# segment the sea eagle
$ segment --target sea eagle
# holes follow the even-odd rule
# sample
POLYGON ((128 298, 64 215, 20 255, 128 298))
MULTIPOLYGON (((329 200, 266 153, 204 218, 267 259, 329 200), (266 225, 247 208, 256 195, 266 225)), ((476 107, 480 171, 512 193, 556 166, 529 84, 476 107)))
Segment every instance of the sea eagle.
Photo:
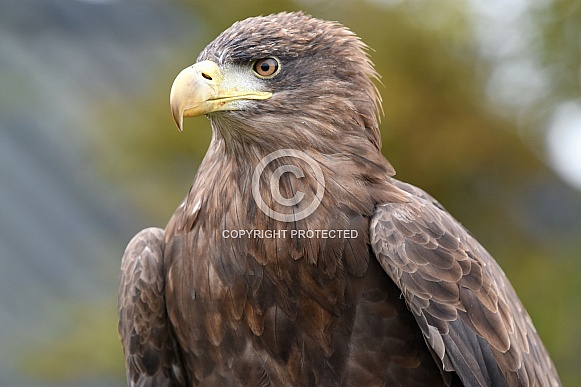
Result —
POLYGON ((420 189, 394 179, 394 169, 382 154, 378 120, 380 97, 372 79, 377 76, 364 45, 350 30, 335 22, 322 21, 300 13, 282 13, 246 19, 231 26, 205 48, 195 63, 178 74, 170 93, 171 112, 181 131, 184 117, 207 115, 213 130, 212 141, 191 188, 165 228, 147 228, 132 238, 123 256, 119 296, 119 331, 125 355, 128 383, 132 386, 508 386, 559 386, 558 374, 528 315, 501 268, 475 238, 432 197, 420 189))

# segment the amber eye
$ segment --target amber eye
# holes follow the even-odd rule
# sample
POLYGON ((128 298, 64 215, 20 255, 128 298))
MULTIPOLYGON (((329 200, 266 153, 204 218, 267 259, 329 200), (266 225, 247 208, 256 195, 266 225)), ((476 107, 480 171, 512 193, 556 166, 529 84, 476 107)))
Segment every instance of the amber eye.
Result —
POLYGON ((279 63, 277 59, 273 58, 264 58, 256 61, 253 65, 253 71, 260 77, 271 77, 277 74, 279 70, 279 63))

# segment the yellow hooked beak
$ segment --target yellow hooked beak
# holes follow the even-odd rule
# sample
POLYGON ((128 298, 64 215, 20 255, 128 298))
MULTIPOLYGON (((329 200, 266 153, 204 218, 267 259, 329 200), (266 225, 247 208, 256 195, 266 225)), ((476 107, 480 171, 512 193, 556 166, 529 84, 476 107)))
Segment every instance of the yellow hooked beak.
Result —
POLYGON ((218 111, 237 110, 236 105, 230 103, 239 100, 264 100, 271 97, 273 93, 253 90, 245 90, 243 86, 233 82, 228 82, 228 86, 224 85, 224 74, 215 62, 206 60, 195 64, 181 71, 175 79, 170 92, 170 104, 173 118, 179 130, 183 131, 183 117, 193 117, 218 111))

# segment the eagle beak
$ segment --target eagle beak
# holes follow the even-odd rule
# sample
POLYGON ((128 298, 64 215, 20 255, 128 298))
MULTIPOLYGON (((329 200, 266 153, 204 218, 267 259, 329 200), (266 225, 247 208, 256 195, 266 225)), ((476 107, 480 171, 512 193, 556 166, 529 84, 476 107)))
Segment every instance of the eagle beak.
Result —
POLYGON ((179 130, 183 131, 183 118, 203 115, 218 111, 237 110, 236 106, 229 102, 240 100, 263 100, 271 97, 273 93, 260 91, 244 90, 235 84, 230 87, 224 87, 224 74, 215 62, 206 60, 195 64, 181 71, 175 79, 170 92, 170 104, 173 118, 179 130))

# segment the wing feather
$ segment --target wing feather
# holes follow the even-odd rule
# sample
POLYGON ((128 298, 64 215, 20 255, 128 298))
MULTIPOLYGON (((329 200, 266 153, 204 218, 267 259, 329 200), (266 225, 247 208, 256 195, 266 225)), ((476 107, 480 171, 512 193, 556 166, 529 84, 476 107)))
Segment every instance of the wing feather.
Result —
POLYGON ((177 347, 168 322, 164 294, 165 285, 163 261, 163 230, 158 228, 150 228, 141 231, 129 243, 122 259, 119 293, 119 322, 118 329, 126 359, 127 381, 129 386, 186 386, 177 347))
POLYGON ((502 270, 489 254, 443 207, 427 194, 415 187, 392 180, 395 185, 410 194, 408 203, 389 203, 378 206, 370 224, 370 239, 375 255, 383 268, 400 289, 426 340, 445 370, 456 372, 466 386, 504 385, 535 386, 560 386, 557 373, 528 315, 502 270))

